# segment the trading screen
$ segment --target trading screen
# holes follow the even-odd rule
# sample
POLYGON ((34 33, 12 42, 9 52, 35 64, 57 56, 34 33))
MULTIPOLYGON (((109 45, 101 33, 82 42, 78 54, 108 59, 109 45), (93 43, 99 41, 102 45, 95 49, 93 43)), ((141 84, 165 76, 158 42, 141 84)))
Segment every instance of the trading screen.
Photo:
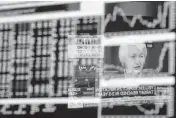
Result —
POLYGON ((37 118, 41 117, 52 118, 72 118, 132 118, 175 118, 176 114, 175 110, 176 72, 175 60, 176 46, 176 2, 164 1, 129 1, 125 2, 121 1, 110 2, 106 1, 68 2, 62 1, 54 2, 31 2, 5 2, 0 4, 0 118, 37 118))

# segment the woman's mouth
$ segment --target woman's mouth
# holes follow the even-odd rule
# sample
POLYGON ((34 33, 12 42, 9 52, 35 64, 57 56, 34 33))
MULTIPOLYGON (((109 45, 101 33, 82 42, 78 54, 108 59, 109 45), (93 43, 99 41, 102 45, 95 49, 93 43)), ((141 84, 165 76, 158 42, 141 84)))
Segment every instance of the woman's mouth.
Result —
POLYGON ((141 68, 141 66, 136 66, 134 67, 136 70, 140 70, 141 68))

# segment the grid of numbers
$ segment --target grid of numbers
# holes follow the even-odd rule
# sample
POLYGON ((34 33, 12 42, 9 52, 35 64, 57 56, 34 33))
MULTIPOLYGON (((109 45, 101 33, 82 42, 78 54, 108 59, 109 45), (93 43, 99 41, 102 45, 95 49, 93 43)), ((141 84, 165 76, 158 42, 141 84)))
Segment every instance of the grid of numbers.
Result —
POLYGON ((50 74, 50 67, 51 59, 50 61, 51 49, 51 45, 50 40, 52 40, 51 37, 51 29, 52 31, 51 25, 52 27, 51 21, 39 21, 41 22, 36 22, 32 23, 33 37, 33 52, 32 59, 33 57, 32 66, 32 74, 31 83, 32 91, 31 96, 34 97, 47 97, 49 92, 48 90, 49 86, 50 74))
POLYGON ((74 66, 78 64, 85 65, 97 65, 97 59, 82 59, 77 63, 72 63, 68 58, 68 40, 69 36, 74 35, 86 35, 84 34, 92 35, 96 35, 100 34, 100 16, 93 16, 85 17, 63 18, 62 19, 41 21, 31 22, 27 22, 12 24, 0 24, 0 38, 3 40, 0 40, 0 94, 0 98, 9 97, 15 98, 44 97, 68 97, 68 89, 73 83, 72 79, 74 72, 74 66))
POLYGON ((0 24, 0 98, 5 98, 10 97, 10 89, 12 76, 11 75, 11 71, 12 71, 10 66, 11 62, 11 44, 13 36, 12 25, 13 24, 0 24))
POLYGON ((16 98, 23 97, 27 97, 28 95, 28 82, 30 78, 30 67, 31 49, 30 32, 30 24, 28 23, 22 23, 20 24, 15 24, 15 30, 14 28, 15 33, 15 37, 13 43, 13 48, 12 52, 13 56, 13 70, 12 75, 13 73, 12 88, 12 97, 18 97, 16 98))

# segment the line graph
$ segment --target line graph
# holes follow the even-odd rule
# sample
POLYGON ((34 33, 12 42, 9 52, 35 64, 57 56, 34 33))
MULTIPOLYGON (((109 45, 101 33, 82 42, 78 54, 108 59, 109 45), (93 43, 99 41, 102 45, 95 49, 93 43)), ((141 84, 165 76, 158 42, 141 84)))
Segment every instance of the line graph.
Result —
POLYGON ((160 26, 161 29, 162 27, 162 29, 167 27, 167 23, 165 22, 167 22, 168 14, 168 10, 170 7, 170 3, 168 2, 164 2, 163 5, 158 5, 157 8, 157 18, 155 18, 151 21, 148 20, 144 18, 143 17, 141 14, 136 14, 131 18, 133 19, 128 18, 124 10, 116 5, 116 6, 113 7, 113 13, 111 14, 112 13, 107 14, 105 19, 104 26, 105 30, 104 28, 105 31, 108 25, 108 23, 112 22, 116 22, 117 18, 117 16, 120 16, 122 18, 123 22, 127 24, 130 28, 134 28, 137 22, 139 22, 143 27, 152 28, 157 28, 155 27, 160 26))
MULTIPOLYGON (((159 103, 150 103, 152 104, 148 104, 152 107, 151 109, 147 109, 140 105, 141 104, 137 104, 129 103, 131 104, 117 105, 119 104, 115 105, 115 103, 110 103, 112 102, 108 103, 103 103, 105 104, 101 107, 104 108, 110 108, 111 109, 116 106, 116 107, 120 107, 123 106, 127 108, 129 108, 136 107, 137 109, 138 110, 143 113, 145 114, 143 115, 159 115, 162 108, 165 107, 166 103, 165 102, 159 103), (153 104, 154 105, 154 109, 151 105, 153 104)), ((120 100, 119 102, 121 102, 120 100)), ((147 103, 146 105, 148 105, 147 103)))
POLYGON ((166 87, 166 91, 165 89, 161 94, 162 95, 152 96, 150 97, 149 95, 148 97, 146 96, 141 97, 143 96, 130 97, 132 98, 130 99, 126 97, 119 99, 120 98, 115 99, 111 99, 113 100, 108 102, 102 103, 102 108, 109 108, 111 109, 116 106, 117 108, 118 106, 120 110, 120 107, 124 107, 129 108, 136 107, 138 111, 142 112, 143 113, 145 114, 143 115, 160 115, 161 109, 165 108, 167 110, 169 109, 167 108, 171 106, 165 106, 168 104, 167 101, 170 102, 173 97, 171 89, 167 88, 166 87), (141 105, 148 105, 149 108, 147 108, 141 105), (124 101, 128 100, 127 103, 124 101), (144 103, 142 102, 143 100, 144 102, 144 103), (148 102, 145 101, 150 101, 148 102), (138 102, 135 102, 136 101, 138 102))
POLYGON ((155 104, 155 109, 148 110, 139 105, 136 105, 137 108, 142 112, 147 115, 158 114, 159 114, 161 108, 163 108, 164 104, 164 103, 160 104, 155 104))

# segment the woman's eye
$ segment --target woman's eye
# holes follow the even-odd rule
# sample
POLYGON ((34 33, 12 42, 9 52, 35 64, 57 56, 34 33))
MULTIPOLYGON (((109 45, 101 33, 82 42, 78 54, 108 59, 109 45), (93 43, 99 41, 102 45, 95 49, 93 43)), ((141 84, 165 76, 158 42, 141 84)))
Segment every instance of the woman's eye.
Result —
POLYGON ((135 55, 134 55, 132 56, 131 57, 131 58, 135 58, 135 55))
POLYGON ((145 56, 143 55, 139 56, 142 58, 145 56))

